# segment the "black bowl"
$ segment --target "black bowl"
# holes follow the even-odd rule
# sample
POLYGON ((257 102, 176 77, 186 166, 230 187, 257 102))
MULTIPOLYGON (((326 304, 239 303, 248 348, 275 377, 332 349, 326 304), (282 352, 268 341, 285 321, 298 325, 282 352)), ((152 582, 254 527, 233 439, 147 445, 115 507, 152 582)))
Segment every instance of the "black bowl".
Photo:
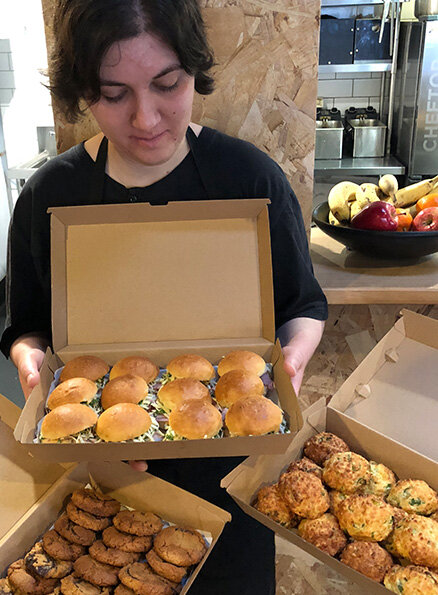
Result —
POLYGON ((312 215, 312 221, 323 231, 328 235, 343 244, 349 249, 386 259, 399 258, 418 258, 438 251, 438 231, 412 232, 361 230, 355 229, 345 225, 339 226, 331 225, 328 221, 329 208, 328 202, 324 202, 314 209, 312 215))

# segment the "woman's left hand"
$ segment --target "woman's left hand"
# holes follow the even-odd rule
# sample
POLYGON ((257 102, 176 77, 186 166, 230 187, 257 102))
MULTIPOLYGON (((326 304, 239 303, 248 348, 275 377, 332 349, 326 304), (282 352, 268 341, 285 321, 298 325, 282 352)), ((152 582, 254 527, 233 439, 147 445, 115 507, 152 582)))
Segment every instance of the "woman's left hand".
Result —
POLYGON ((325 322, 309 318, 301 317, 289 321, 281 326, 277 334, 282 346, 285 370, 290 377, 292 385, 296 394, 298 395, 302 382, 305 369, 309 361, 316 349, 321 339, 325 322))

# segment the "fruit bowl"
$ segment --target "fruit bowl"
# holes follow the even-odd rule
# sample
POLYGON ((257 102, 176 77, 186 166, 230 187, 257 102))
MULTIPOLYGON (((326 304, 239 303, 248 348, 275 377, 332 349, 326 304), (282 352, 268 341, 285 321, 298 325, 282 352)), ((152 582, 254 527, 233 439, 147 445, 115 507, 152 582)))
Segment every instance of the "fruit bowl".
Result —
POLYGON ((364 254, 389 259, 409 258, 413 259, 434 253, 438 251, 438 231, 415 232, 411 231, 404 232, 390 231, 378 231, 354 229, 346 225, 338 226, 331 225, 328 221, 329 207, 327 201, 314 208, 312 215, 312 221, 323 231, 328 235, 341 243, 351 250, 355 250, 364 254))

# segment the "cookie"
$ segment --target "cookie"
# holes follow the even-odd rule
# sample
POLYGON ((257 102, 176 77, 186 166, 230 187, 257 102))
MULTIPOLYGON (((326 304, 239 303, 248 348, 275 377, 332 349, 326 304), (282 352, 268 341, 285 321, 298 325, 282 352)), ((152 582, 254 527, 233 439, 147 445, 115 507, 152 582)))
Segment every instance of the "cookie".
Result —
POLYGON ((119 573, 119 578, 123 584, 134 591, 138 595, 174 595, 177 585, 155 574, 147 563, 136 562, 121 569, 119 573))
POLYGON ((65 539, 72 542, 72 543, 84 546, 90 546, 95 540, 95 532, 80 526, 70 520, 65 513, 56 520, 54 526, 55 530, 65 539))
POLYGON ((208 548, 202 535, 196 531, 173 526, 163 529, 156 537, 154 543, 154 548, 158 555, 165 561, 178 566, 188 566, 199 563, 208 548))
POLYGON ((7 572, 9 582, 15 592, 20 591, 28 594, 37 595, 47 595, 52 592, 53 592, 57 584, 57 579, 49 578, 35 577, 26 570, 24 559, 20 559, 10 565, 7 572))
POLYGON ((102 563, 114 566, 121 567, 137 561, 140 557, 140 553, 130 552, 123 551, 115 548, 108 548, 101 540, 97 540, 90 546, 89 551, 90 556, 102 563))
POLYGON ((87 488, 84 488, 73 491, 71 498, 73 503, 79 508, 91 514, 104 517, 109 516, 113 516, 119 512, 120 508, 120 504, 118 501, 106 496, 99 496, 94 490, 87 488))
POLYGON ((66 513, 70 520, 84 528, 89 529, 95 531, 101 531, 111 525, 111 517, 97 517, 79 508, 71 501, 66 505, 66 513))
POLYGON ((58 560, 74 561, 82 555, 84 555, 86 551, 84 546, 73 543, 65 539, 53 529, 45 533, 42 538, 42 546, 48 555, 58 560))
MULTIPOLYGON (((12 587, 7 578, 3 578, 1 579, 0 580, 0 595, 13 595, 13 591, 12 587)), ((117 594, 120 595, 124 595, 121 593, 117 594)))
POLYGON ((180 583, 185 576, 187 569, 183 567, 176 566, 167 562, 161 559, 154 549, 151 549, 146 555, 146 559, 149 564, 154 572, 163 577, 171 581, 176 583, 180 583))
POLYGON ((124 533, 119 531, 113 526, 111 526, 104 530, 102 534, 102 541, 107 547, 121 550, 125 552, 138 552, 136 553, 146 552, 150 550, 152 546, 152 537, 148 536, 137 536, 124 533))
POLYGON ((105 587, 113 586, 118 584, 118 568, 110 565, 99 562, 88 555, 83 555, 74 562, 74 568, 75 574, 86 581, 98 586, 105 587))
POLYGON ((114 593, 114 595, 135 595, 135 592, 131 589, 122 583, 121 583, 115 588, 114 593))
POLYGON ((72 574, 62 579, 60 588, 62 595, 109 595, 111 591, 107 588, 101 588, 86 581, 72 574))
POLYGON ((72 568, 72 563, 68 561, 57 560, 48 555, 43 548, 42 542, 37 542, 24 558, 26 569, 34 575, 37 575, 44 578, 63 578, 71 572, 72 568))
POLYGON ((114 526, 120 531, 131 534, 141 536, 146 536, 158 534, 163 526, 163 521, 156 515, 150 512, 145 512, 125 510, 118 513, 113 519, 114 526))

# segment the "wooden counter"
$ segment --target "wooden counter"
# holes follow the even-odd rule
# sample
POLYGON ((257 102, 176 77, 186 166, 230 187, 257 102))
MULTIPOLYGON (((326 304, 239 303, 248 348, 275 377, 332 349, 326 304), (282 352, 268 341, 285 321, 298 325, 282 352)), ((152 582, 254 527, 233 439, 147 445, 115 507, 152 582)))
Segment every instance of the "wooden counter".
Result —
POLYGON ((368 257, 357 252, 348 250, 345 246, 333 239, 317 228, 312 228, 310 249, 315 275, 326 295, 329 304, 438 304, 438 253, 415 260, 390 260, 368 257))

